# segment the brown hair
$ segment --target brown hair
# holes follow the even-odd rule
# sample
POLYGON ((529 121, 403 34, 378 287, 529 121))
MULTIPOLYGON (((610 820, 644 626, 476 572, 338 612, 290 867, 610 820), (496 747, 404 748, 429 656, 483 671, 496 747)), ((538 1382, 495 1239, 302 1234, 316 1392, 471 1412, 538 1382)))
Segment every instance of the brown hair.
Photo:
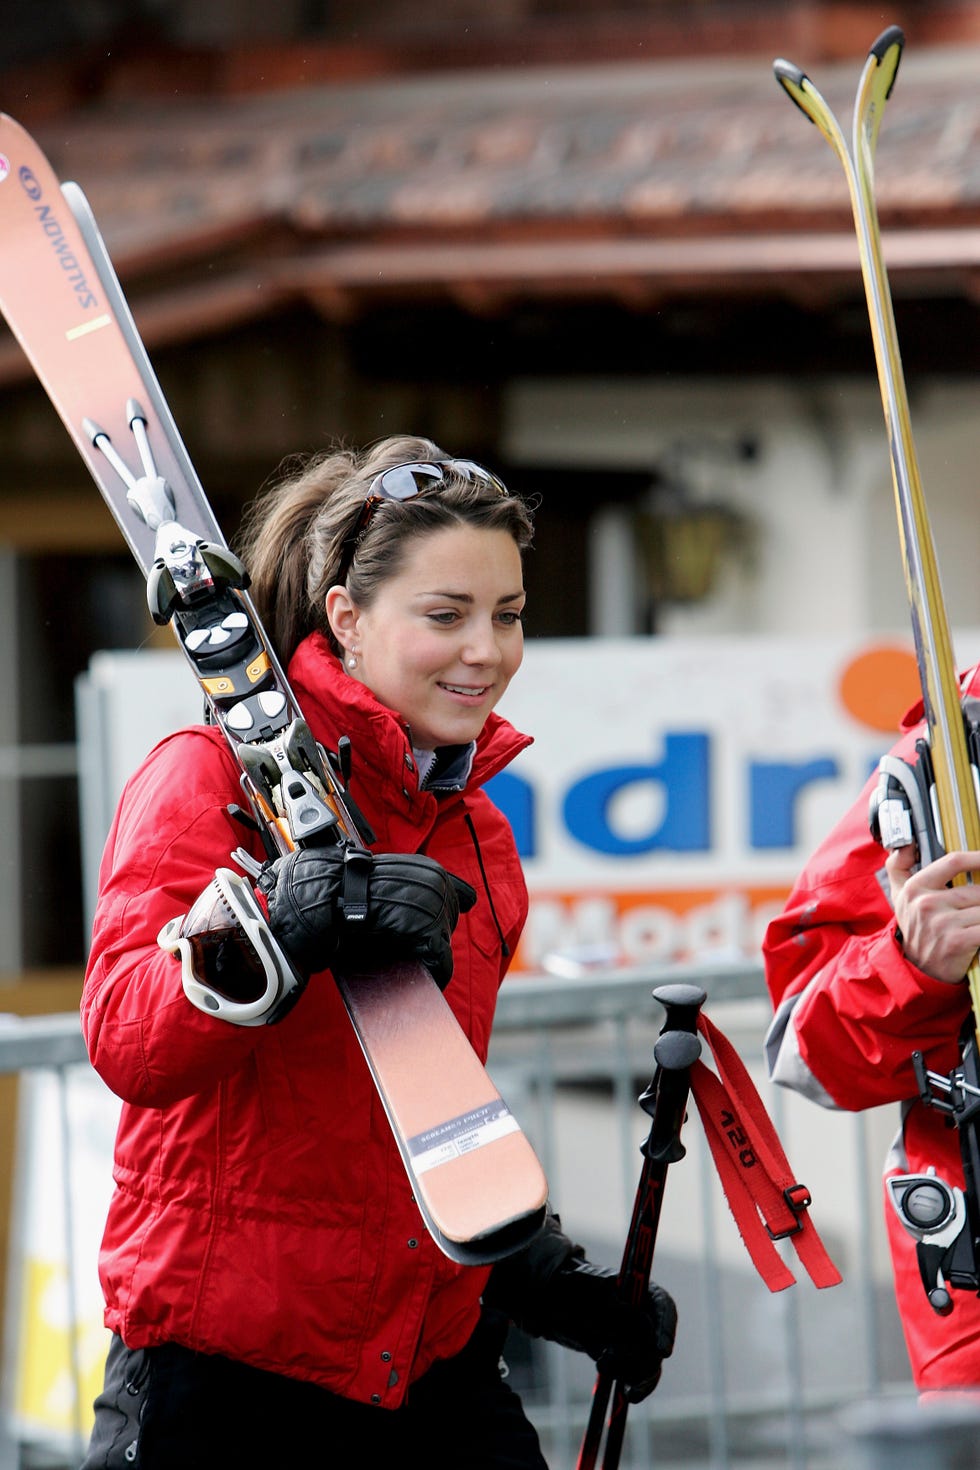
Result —
MULTIPOLYGON (((404 463, 452 461, 430 439, 397 435, 361 451, 338 448, 310 458, 287 461, 282 475, 247 509, 237 547, 251 577, 250 592, 274 648, 285 666, 303 637, 316 629, 326 636, 335 652, 340 652, 326 618, 325 594, 336 581, 344 543, 354 528, 373 479, 385 469, 404 463)), ((516 495, 501 496, 493 487, 447 473, 446 479, 407 501, 383 501, 360 537, 344 583, 357 606, 368 608, 382 585, 400 570, 407 541, 459 523, 510 533, 522 554, 532 544, 533 526, 530 508, 516 495)))

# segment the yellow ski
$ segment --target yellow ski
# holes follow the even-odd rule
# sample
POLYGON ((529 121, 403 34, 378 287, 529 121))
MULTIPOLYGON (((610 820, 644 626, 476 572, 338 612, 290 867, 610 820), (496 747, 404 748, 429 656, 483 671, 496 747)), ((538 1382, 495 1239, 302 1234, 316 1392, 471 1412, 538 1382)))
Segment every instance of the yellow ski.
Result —
MULTIPOLYGON (((883 112, 894 85, 904 45, 903 31, 894 25, 880 35, 870 49, 856 92, 851 147, 830 107, 805 73, 782 58, 774 63, 775 76, 790 98, 822 133, 842 164, 850 193, 888 439, 900 539, 927 730, 940 842, 947 852, 980 850, 980 813, 947 616, 926 504, 920 479, 888 277, 884 262, 875 194, 874 161, 883 112)), ((967 1187, 966 1193, 925 1176, 898 1176, 891 1197, 907 1229, 917 1238, 920 1267, 929 1299, 937 1313, 947 1313, 953 1305, 945 1284, 980 1287, 980 983, 980 956, 974 956, 967 975, 972 1014, 961 1038, 961 1067, 947 1078, 926 1070, 920 1052, 912 1055, 922 1099, 950 1115, 958 1126, 967 1187)), ((956 881, 971 884, 977 875, 967 873, 956 881)), ((928 861, 925 842, 919 842, 923 861, 928 861)))

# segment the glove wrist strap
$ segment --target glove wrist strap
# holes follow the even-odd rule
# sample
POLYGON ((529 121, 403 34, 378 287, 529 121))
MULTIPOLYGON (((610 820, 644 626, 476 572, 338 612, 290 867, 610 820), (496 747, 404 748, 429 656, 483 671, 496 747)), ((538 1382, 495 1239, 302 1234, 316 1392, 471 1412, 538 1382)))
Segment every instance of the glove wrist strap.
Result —
POLYGON ((373 855, 366 849, 352 846, 345 851, 342 889, 340 899, 340 905, 343 921, 348 924, 364 924, 368 916, 368 902, 369 880, 373 865, 373 855))

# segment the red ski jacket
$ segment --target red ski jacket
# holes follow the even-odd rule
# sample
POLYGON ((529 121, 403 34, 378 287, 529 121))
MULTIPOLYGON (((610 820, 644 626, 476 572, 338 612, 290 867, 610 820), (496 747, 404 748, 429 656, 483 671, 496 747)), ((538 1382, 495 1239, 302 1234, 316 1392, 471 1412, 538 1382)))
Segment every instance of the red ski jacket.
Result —
MULTIPOLYGON (((188 1003, 177 962, 155 942, 163 923, 185 912, 234 848, 252 840, 226 809, 241 797, 237 768, 219 731, 201 725, 179 732, 156 747, 125 789, 105 849, 91 955, 82 1000, 83 1028, 93 1065, 123 1103, 115 1153, 115 1184, 100 1259, 107 1323, 131 1348, 173 1342, 323 1385, 346 1397, 395 1408, 426 1367, 461 1350, 475 1327, 487 1270, 451 1264, 428 1237, 350 1022, 329 973, 314 977, 293 1011, 276 1027, 244 1028, 207 1016, 188 1003)), ((344 672, 323 638, 315 634, 301 644, 288 673, 313 734, 330 750, 347 734, 353 745, 352 793, 377 835, 376 850, 424 851, 474 886, 479 900, 454 934, 454 973, 446 998, 482 1060, 486 1057, 497 991, 526 918, 527 892, 509 825, 480 787, 531 741, 494 714, 480 736, 464 790, 420 790, 405 723, 344 672)))
MULTIPOLYGON (((920 1102, 911 1061, 912 1050, 921 1049, 928 1067, 946 1075, 958 1062, 958 1035, 970 1005, 965 985, 949 985, 925 974, 905 959, 896 939, 883 851, 870 834, 867 811, 876 776, 818 849, 795 884, 783 913, 769 925, 763 947, 768 986, 776 1013, 766 1044, 772 1078, 827 1107, 856 1110, 900 1102, 902 1123, 885 1165, 885 1174, 923 1172, 931 1165, 948 1184, 964 1187, 958 1137, 939 1111, 920 1102)), ((940 1317, 927 1302, 916 1260, 915 1245, 887 1198, 884 1204, 898 1303, 915 1381, 920 1390, 980 1385, 980 1301, 968 1290, 955 1290, 952 1315, 940 1317)), ((904 716, 903 734, 892 753, 915 763, 914 741, 924 733, 921 702, 904 716)), ((980 698, 979 665, 962 677, 963 694, 980 698)))

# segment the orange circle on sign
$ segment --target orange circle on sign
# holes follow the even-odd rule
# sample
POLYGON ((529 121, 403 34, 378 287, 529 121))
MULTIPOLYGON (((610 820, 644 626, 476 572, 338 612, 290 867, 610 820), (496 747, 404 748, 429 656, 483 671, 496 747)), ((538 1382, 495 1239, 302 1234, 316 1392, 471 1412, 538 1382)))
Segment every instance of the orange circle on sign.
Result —
POLYGON ((880 645, 867 650, 854 658, 844 669, 839 680, 839 694, 844 707, 860 722, 878 731, 897 733, 902 715, 922 696, 916 659, 912 650, 894 645, 880 645))

